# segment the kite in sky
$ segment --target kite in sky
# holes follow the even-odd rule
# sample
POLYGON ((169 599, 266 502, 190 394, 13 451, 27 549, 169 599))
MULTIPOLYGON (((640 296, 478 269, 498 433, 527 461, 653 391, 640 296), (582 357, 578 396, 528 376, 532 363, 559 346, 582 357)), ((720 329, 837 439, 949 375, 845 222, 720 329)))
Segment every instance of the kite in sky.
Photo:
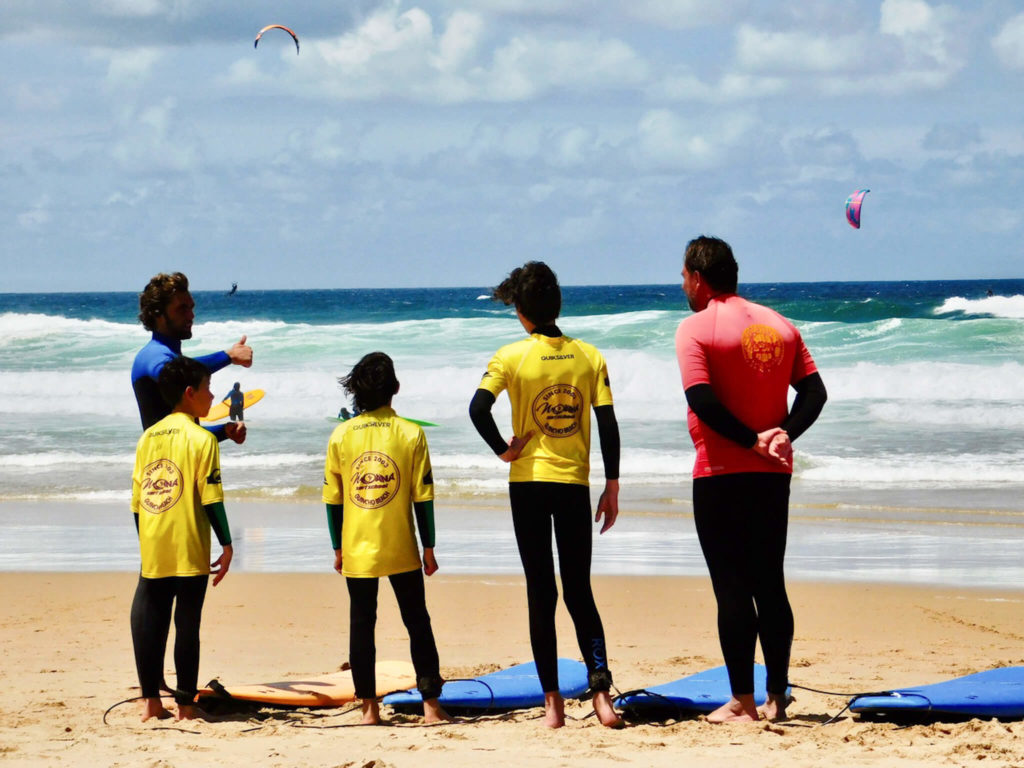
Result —
POLYGON ((258 47, 258 43, 264 33, 271 29, 281 29, 290 34, 295 42, 297 56, 299 53, 299 39, 296 33, 289 28, 282 25, 274 24, 273 25, 269 25, 261 29, 257 35, 254 42, 254 48, 258 47))
POLYGON ((846 218, 851 226, 858 229, 860 228, 861 210, 862 203, 864 196, 871 190, 863 189, 853 193, 847 198, 846 205, 846 218))

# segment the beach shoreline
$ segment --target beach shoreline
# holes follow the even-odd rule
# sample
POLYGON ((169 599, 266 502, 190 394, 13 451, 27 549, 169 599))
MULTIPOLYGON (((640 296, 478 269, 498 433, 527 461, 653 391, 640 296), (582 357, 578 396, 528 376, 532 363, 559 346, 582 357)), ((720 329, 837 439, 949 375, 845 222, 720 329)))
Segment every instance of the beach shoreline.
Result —
MULTIPOLYGON (((102 723, 106 707, 137 694, 127 616, 137 575, 130 573, 2 572, 0 586, 5 597, 0 624, 0 639, 6 652, 0 673, 7 695, 0 705, 0 755, 9 765, 204 765, 245 763, 272 766, 423 766, 528 765, 629 764, 659 766, 737 764, 812 766, 824 764, 887 766, 951 764, 1021 765, 1024 761, 1024 723, 985 721, 904 727, 859 721, 846 713, 835 725, 821 724, 845 706, 845 698, 795 690, 788 724, 714 727, 701 720, 633 725, 622 732, 605 731, 591 719, 573 719, 561 732, 546 732, 530 710, 435 728, 418 728, 414 717, 389 714, 390 727, 325 729, 308 713, 198 724, 140 723, 133 704, 116 707, 102 723)), ((797 622, 790 681, 812 688, 849 692, 928 683, 999 666, 1024 666, 1024 590, 796 581, 789 586, 797 622)), ((334 671, 347 659, 347 598, 342 579, 333 573, 234 573, 207 594, 200 681, 215 677, 226 685, 304 677, 334 671)), ((649 686, 720 665, 713 596, 707 578, 671 576, 595 576, 595 592, 607 632, 610 664, 619 690, 649 686)), ((446 574, 428 579, 427 596, 446 677, 469 677, 530 659, 523 580, 516 574, 446 574)), ((382 589, 377 637, 378 658, 408 658, 407 640, 389 589, 382 589)), ((561 656, 578 657, 568 617, 560 605, 558 619, 561 656)), ((357 715, 335 710, 330 724, 351 725, 357 715)), ((586 702, 569 704, 570 716, 584 718, 590 706, 586 702)))

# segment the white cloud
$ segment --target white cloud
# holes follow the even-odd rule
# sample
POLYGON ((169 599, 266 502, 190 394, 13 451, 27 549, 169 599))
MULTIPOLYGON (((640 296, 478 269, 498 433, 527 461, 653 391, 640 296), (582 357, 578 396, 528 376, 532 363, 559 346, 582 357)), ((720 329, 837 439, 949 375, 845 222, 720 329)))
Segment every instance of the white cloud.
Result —
POLYGON ((165 12, 168 3, 161 0, 94 0, 91 4, 96 13, 116 17, 137 17, 142 18, 160 15, 165 12))
POLYGON ((644 114, 637 125, 636 138, 637 155, 636 161, 640 166, 651 170, 672 172, 703 170, 717 166, 727 158, 730 149, 738 145, 755 125, 755 121, 745 114, 724 115, 712 120, 686 120, 671 110, 657 109, 644 114))
POLYGON ((163 53, 156 48, 143 46, 116 50, 112 49, 97 50, 93 54, 94 58, 107 61, 106 86, 113 90, 141 85, 148 79, 154 67, 163 57, 163 53))
POLYGON ((145 172, 160 170, 180 171, 195 170, 202 163, 196 142, 176 128, 173 115, 178 103, 173 97, 167 97, 160 102, 140 110, 125 108, 120 116, 119 123, 120 138, 113 144, 110 151, 115 160, 126 169, 145 172))
POLYGON ((686 29, 723 23, 742 18, 751 6, 751 0, 634 0, 623 9, 626 13, 641 20, 671 29, 686 29))
POLYGON ((864 40, 856 35, 829 37, 804 31, 782 32, 762 31, 744 23, 736 32, 737 62, 744 70, 778 72, 850 72, 861 66, 864 58, 864 40))
POLYGON ((51 219, 50 204, 49 195, 44 194, 27 210, 23 211, 17 215, 17 219, 20 226, 25 229, 33 232, 42 230, 51 219))
POLYGON ((1006 66, 1012 69, 1024 69, 1024 12, 1013 17, 1006 22, 992 41, 992 47, 1000 61, 1006 66))

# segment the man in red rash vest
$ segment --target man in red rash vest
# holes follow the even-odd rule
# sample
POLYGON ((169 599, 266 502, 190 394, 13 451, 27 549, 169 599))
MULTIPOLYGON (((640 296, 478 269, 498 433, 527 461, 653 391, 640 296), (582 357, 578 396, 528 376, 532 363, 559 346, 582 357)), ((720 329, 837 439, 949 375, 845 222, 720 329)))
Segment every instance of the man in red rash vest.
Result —
POLYGON ((732 700, 707 716, 710 722, 751 721, 763 716, 775 721, 785 717, 789 659, 793 635, 793 616, 786 592, 783 572, 793 451, 791 443, 815 421, 827 398, 825 387, 799 332, 787 319, 770 309, 737 296, 738 267, 729 245, 720 239, 701 236, 691 241, 685 251, 682 286, 694 314, 683 320, 676 333, 676 350, 688 407, 688 427, 696 449, 693 486, 694 520, 717 600, 719 637, 730 679, 732 700), (755 645, 759 637, 767 669, 767 700, 760 710, 755 705, 753 675, 755 645), (788 392, 791 385, 797 392, 792 411, 788 409, 788 392))

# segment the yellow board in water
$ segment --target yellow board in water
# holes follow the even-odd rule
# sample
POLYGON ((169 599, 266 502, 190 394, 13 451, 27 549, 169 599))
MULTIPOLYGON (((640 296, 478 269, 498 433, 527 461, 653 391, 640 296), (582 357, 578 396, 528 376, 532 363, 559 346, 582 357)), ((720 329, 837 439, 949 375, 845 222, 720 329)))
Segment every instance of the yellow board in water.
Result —
MULTIPOLYGON (((201 421, 216 421, 228 417, 230 409, 229 400, 213 405, 208 413, 205 417, 201 417, 201 421)), ((252 405, 260 401, 264 397, 265 391, 257 388, 244 393, 244 403, 243 408, 247 409, 252 405)))
MULTIPOLYGON (((355 691, 350 669, 308 679, 236 686, 224 685, 225 689, 232 699, 289 706, 318 707, 328 707, 341 705, 355 700, 355 691)), ((378 661, 375 667, 377 696, 381 697, 389 693, 410 688, 416 686, 416 676, 414 666, 406 661, 378 661)), ((198 698, 215 698, 219 695, 208 688, 198 691, 198 698)))

